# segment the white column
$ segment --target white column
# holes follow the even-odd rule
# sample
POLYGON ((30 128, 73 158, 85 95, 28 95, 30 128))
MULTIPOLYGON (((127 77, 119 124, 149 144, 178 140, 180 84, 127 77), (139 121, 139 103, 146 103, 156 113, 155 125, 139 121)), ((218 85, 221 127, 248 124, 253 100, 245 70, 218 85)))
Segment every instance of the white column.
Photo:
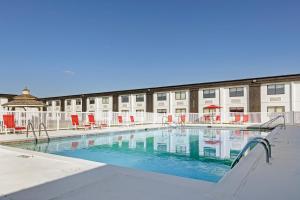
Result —
POLYGON ((130 105, 130 111, 128 112, 135 112, 135 98, 134 100, 135 94, 131 94, 130 97, 130 103, 129 101, 130 105))
POLYGON ((173 102, 172 93, 170 90, 169 95, 169 113, 173 113, 173 102))

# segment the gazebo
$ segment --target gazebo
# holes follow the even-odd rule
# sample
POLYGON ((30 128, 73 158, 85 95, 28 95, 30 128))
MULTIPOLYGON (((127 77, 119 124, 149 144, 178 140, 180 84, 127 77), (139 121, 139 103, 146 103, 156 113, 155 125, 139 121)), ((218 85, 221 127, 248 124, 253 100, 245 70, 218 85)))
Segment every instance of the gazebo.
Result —
POLYGON ((2 106, 8 108, 8 110, 16 110, 16 108, 22 108, 26 111, 29 109, 36 108, 40 111, 42 111, 44 109, 42 108, 48 106, 44 103, 38 100, 38 98, 30 94, 30 90, 26 87, 27 88, 23 89, 22 94, 17 96, 13 97, 13 100, 8 102, 8 103, 3 104, 2 106))

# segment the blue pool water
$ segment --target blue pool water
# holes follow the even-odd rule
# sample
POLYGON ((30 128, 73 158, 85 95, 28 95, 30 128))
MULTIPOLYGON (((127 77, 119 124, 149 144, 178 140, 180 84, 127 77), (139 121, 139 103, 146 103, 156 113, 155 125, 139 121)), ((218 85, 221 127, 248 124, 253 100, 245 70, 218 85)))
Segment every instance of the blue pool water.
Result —
POLYGON ((54 140, 49 143, 42 143, 35 145, 30 143, 18 144, 18 147, 32 150, 39 151, 65 156, 79 158, 99 162, 107 163, 113 165, 178 176, 214 182, 219 181, 230 168, 231 163, 235 157, 247 142, 249 138, 260 135, 260 132, 250 131, 243 131, 232 129, 214 129, 196 128, 177 128, 157 129, 141 131, 130 131, 69 138, 58 140, 54 140))

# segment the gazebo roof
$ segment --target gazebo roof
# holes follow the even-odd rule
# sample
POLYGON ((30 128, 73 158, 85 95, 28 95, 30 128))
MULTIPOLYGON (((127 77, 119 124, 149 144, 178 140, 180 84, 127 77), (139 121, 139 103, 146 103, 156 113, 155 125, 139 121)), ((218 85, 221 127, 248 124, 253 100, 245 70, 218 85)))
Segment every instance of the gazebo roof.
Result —
POLYGON ((22 92, 22 94, 18 96, 13 97, 13 100, 9 102, 2 105, 4 107, 44 107, 47 105, 40 101, 39 102, 37 97, 31 95, 29 89, 25 88, 22 92))

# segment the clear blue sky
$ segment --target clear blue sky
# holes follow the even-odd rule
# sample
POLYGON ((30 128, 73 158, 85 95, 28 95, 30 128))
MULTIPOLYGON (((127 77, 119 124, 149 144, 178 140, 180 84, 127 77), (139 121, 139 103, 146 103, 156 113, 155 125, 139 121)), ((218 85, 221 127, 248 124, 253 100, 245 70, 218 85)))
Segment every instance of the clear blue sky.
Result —
POLYGON ((300 73, 300 1, 278 0, 235 0, 194 0, 118 0, 97 1, 85 0, 80 1, 62 0, 40 0, 34 1, 26 0, 0 0, 0 93, 18 93, 26 85, 32 90, 33 94, 42 97, 126 89, 199 82, 296 73, 300 73))

